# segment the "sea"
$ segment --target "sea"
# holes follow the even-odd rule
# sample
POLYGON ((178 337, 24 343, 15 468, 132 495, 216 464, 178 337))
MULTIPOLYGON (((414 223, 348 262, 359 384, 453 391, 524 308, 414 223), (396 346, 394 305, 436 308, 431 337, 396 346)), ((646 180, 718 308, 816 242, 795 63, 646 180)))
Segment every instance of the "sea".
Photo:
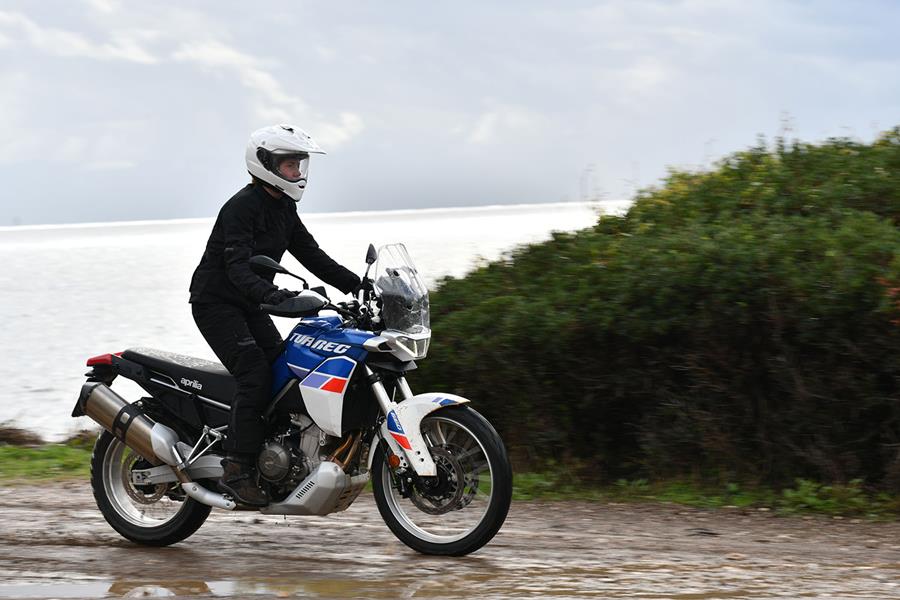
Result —
MULTIPOLYGON (((73 419, 70 415, 84 378, 86 358, 138 346, 158 348, 212 360, 216 359, 193 322, 187 300, 190 277, 201 256, 214 220, 200 219, 35 226, 0 227, 0 413, 0 425, 25 428, 55 442, 94 425, 86 418, 73 419)), ((485 262, 499 259, 520 245, 548 239, 553 231, 573 231, 592 226, 601 214, 618 214, 627 210, 627 201, 587 202, 314 214, 300 215, 322 248, 337 261, 360 274, 364 272, 367 246, 403 242, 429 286, 446 276, 461 276, 485 262)), ((113 386, 124 398, 137 399, 143 390, 121 377, 113 386)), ((281 264, 316 285, 320 283, 287 254, 281 264)), ((295 290, 299 281, 280 274, 275 283, 295 290)), ((293 327, 292 319, 274 318, 283 336, 293 327)), ((344 297, 336 289, 328 288, 332 301, 344 297)))

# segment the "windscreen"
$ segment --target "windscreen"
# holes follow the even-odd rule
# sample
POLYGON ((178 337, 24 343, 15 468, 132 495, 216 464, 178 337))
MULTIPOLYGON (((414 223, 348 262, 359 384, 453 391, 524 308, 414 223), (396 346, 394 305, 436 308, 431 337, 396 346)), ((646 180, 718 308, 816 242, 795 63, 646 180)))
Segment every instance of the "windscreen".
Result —
POLYGON ((381 317, 386 328, 413 334, 430 333, 429 303, 428 292, 403 244, 393 244, 380 247, 375 267, 374 287, 382 301, 381 317))

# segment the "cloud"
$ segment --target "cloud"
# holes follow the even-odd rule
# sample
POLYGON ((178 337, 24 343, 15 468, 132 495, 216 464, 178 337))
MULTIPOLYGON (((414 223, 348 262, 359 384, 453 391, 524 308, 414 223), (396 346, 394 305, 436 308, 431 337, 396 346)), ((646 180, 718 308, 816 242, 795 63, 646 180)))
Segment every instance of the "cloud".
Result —
POLYGON ((313 49, 317 56, 324 62, 328 63, 333 62, 337 55, 336 51, 333 48, 325 46, 321 44, 315 44, 313 49))
POLYGON ((359 115, 349 112, 341 113, 336 123, 312 112, 302 99, 288 92, 281 83, 267 68, 267 63, 216 40, 201 41, 181 45, 171 56, 177 61, 198 65, 215 73, 229 72, 235 74, 242 85, 253 94, 252 107, 254 117, 259 123, 290 122, 303 127, 307 121, 315 122, 315 138, 325 146, 337 146, 353 138, 363 130, 363 120, 359 115))
POLYGON ((327 148, 329 146, 333 147, 337 146, 349 140, 362 132, 364 128, 363 121, 359 115, 349 112, 340 113, 340 122, 336 124, 326 122, 316 126, 317 136, 327 148))
POLYGON ((88 5, 90 6, 95 10, 102 13, 110 13, 118 11, 121 7, 119 0, 87 0, 88 5))
POLYGON ((297 108, 305 110, 303 103, 285 92, 276 78, 263 68, 261 63, 255 58, 216 40, 209 40, 202 42, 194 42, 183 45, 171 55, 177 61, 193 63, 214 71, 227 70, 234 72, 245 87, 258 93, 272 103, 277 105, 292 104, 297 108))
POLYGON ((20 133, 23 127, 21 123, 28 123, 24 90, 28 87, 28 76, 23 72, 0 72, 0 128, 3 132, 3 136, 0 136, 0 164, 13 162, 21 151, 21 145, 28 142, 29 138, 21 139, 20 133))
POLYGON ((22 165, 38 161, 72 165, 89 169, 120 169, 133 166, 149 152, 145 146, 129 142, 133 140, 148 140, 156 125, 139 119, 130 120, 119 118, 88 119, 69 123, 62 129, 52 122, 36 120, 32 116, 36 103, 34 98, 40 94, 44 81, 27 71, 0 72, 0 129, 4 134, 0 140, 0 165, 22 165))
MULTIPOLYGON (((164 215, 156 197, 164 186, 193 189, 205 199, 171 209, 172 216, 206 210, 244 174, 239 164, 246 133, 257 127, 287 120, 307 129, 340 162, 340 169, 317 171, 316 189, 331 189, 329 201, 342 208, 407 205, 576 196, 583 165, 597 164, 603 188, 613 196, 633 189, 626 176, 649 183, 670 164, 693 164, 707 154, 703 141, 715 138, 717 152, 740 147, 776 126, 783 110, 795 115, 798 135, 825 137, 843 124, 863 132, 873 120, 890 127, 897 112, 897 52, 892 24, 900 13, 892 3, 880 2, 879 10, 861 11, 846 3, 773 2, 743 3, 714 0, 612 0, 566 3, 472 3, 465 7, 436 5, 428 11, 410 11, 408 5, 331 4, 300 12, 295 5, 256 12, 239 3, 98 0, 56 1, 49 8, 24 0, 0 1, 0 167, 23 196, 22 205, 52 205, 61 219, 82 218, 95 198, 82 192, 98 181, 147 177, 134 191, 134 217, 164 215), (80 201, 67 203, 30 188, 45 163, 75 176, 68 188, 80 201), (540 171, 517 169, 517 162, 534 151, 543 152, 540 171), (348 178, 346 172, 359 170, 393 184, 374 190, 368 177, 348 178), (465 181, 446 167, 450 157, 476 174, 465 181), (202 140, 208 149, 199 155, 185 137, 202 140), (196 177, 197 172, 215 172, 217 177, 196 177)), ((107 218, 98 206, 91 218, 107 218)))
POLYGON ((508 137, 531 137, 537 135, 543 126, 546 119, 541 115, 522 107, 505 105, 497 107, 479 116, 468 138, 469 142, 475 144, 487 144, 508 141, 508 137))
POLYGON ((95 42, 78 33, 56 28, 42 27, 24 15, 17 13, 0 11, 0 28, 6 29, 5 33, 21 39, 40 51, 52 55, 69 58, 88 58, 100 60, 120 60, 145 64, 153 64, 158 62, 157 58, 144 49, 139 41, 147 35, 141 31, 122 31, 114 33, 110 42, 101 43, 95 42))
POLYGON ((136 162, 128 160, 109 160, 105 161, 97 161, 86 163, 86 169, 99 171, 120 170, 133 168, 137 166, 136 162))
POLYGON ((652 94, 663 84, 669 80, 674 69, 662 62, 651 58, 640 59, 637 63, 628 66, 618 72, 620 88, 624 91, 635 93, 652 94))

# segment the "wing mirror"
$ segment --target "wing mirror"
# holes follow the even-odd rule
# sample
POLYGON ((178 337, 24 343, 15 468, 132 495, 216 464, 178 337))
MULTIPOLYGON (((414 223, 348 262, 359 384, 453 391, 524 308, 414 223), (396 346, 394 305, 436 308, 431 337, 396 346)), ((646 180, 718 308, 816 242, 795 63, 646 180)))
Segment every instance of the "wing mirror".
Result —
POLYGON ((272 273, 288 275, 301 281, 303 285, 303 289, 308 289, 309 287, 305 279, 290 272, 276 261, 265 255, 257 255, 250 257, 249 262, 252 271, 258 275, 266 275, 272 273))
POLYGON ((268 256, 262 255, 257 255, 250 257, 249 262, 252 270, 259 275, 265 275, 270 273, 289 274, 287 270, 277 262, 268 256))

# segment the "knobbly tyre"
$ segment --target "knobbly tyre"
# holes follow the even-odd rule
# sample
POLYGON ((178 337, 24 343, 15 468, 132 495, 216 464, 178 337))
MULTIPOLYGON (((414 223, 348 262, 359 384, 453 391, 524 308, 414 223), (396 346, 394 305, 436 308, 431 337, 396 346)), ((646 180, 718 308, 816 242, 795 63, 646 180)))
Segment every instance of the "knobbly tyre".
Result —
POLYGON ((264 414, 268 434, 257 458, 258 481, 273 501, 263 509, 244 506, 214 491, 222 470, 220 463, 235 383, 228 371, 219 363, 146 348, 134 348, 89 359, 87 378, 72 416, 88 416, 102 426, 91 460, 91 482, 96 503, 109 524, 124 537, 141 545, 164 546, 184 540, 201 526, 213 507, 228 510, 255 510, 268 515, 325 515, 347 509, 371 478, 377 507, 389 528, 403 543, 424 554, 463 555, 476 551, 492 539, 504 522, 510 504, 512 474, 504 444, 492 426, 461 397, 450 393, 413 394, 404 376, 426 355, 430 339, 428 293, 402 243, 368 250, 366 280, 373 283, 360 300, 331 304, 320 287, 311 290, 305 281, 266 256, 251 258, 254 270, 283 273, 304 281, 302 292, 278 305, 261 305, 268 314, 299 319, 273 366, 273 397, 264 414), (119 376, 135 381, 148 394, 131 404, 109 387, 119 376), (367 277, 374 262, 374 279, 367 277))

